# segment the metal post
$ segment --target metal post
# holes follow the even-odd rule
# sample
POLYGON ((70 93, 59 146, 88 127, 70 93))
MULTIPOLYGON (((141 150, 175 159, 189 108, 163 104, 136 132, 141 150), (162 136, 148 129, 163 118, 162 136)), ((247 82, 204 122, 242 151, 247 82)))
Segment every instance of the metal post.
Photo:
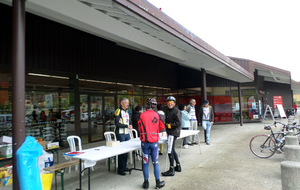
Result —
POLYGON ((14 178, 13 183, 13 190, 20 190, 19 184, 19 180, 17 172, 17 161, 16 152, 25 140, 25 0, 13 0, 12 7, 12 69, 12 126, 13 148, 13 174, 14 178))
POLYGON ((80 112, 81 114, 80 105, 80 99, 79 88, 79 84, 78 75, 76 75, 73 80, 74 90, 75 110, 74 108, 75 122, 75 134, 80 137, 81 137, 81 126, 80 117, 81 119, 80 112))
POLYGON ((243 126, 243 118, 242 109, 241 94, 241 83, 238 83, 238 90, 239 102, 239 106, 240 120, 240 126, 243 126))
POLYGON ((80 180, 79 184, 80 183, 79 187, 81 187, 78 189, 82 190, 82 184, 81 179, 82 171, 81 162, 82 162, 80 158, 79 161, 79 182, 80 180))
POLYGON ((202 75, 201 80, 202 80, 201 87, 201 94, 202 98, 201 99, 203 104, 204 100, 208 99, 207 98, 206 87, 206 70, 202 68, 201 71, 201 77, 202 75))
POLYGON ((90 190, 90 167, 88 167, 88 190, 90 190))
MULTIPOLYGON (((204 101, 205 100, 207 99, 206 86, 206 70, 202 68, 201 69, 201 77, 202 81, 201 86, 201 95, 202 105, 204 101)), ((206 143, 206 130, 204 130, 204 137, 206 143)))

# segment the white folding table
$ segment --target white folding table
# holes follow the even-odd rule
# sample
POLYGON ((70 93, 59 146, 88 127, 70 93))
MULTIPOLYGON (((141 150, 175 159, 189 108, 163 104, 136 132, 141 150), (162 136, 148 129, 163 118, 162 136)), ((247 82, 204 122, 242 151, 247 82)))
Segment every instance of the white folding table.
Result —
MULTIPOLYGON (((77 152, 81 152, 78 154, 70 154, 71 152, 64 153, 63 155, 67 157, 80 159, 81 164, 81 160, 84 160, 84 167, 89 169, 88 170, 88 189, 90 190, 90 167, 94 166, 96 163, 98 161, 112 157, 126 153, 137 150, 141 148, 141 142, 139 138, 135 138, 128 141, 121 142, 119 146, 113 147, 101 146, 83 150, 77 152)), ((80 163, 79 166, 79 189, 77 190, 81 190, 81 169, 81 165, 80 163)), ((134 161, 134 170, 135 168, 135 159, 134 161)))

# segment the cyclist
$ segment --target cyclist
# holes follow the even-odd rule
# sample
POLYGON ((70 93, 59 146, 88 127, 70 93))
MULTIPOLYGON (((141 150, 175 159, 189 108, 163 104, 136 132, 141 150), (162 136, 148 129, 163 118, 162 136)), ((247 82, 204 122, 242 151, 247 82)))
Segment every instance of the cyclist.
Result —
POLYGON ((147 100, 146 107, 147 105, 147 110, 140 115, 140 118, 138 122, 140 134, 142 153, 143 151, 143 171, 144 179, 143 188, 148 190, 149 186, 149 180, 148 182, 149 174, 148 168, 149 162, 149 153, 151 150, 151 157, 154 169, 154 174, 156 181, 156 188, 159 188, 164 187, 165 183, 164 181, 160 181, 160 175, 158 161, 158 148, 159 132, 163 130, 164 129, 164 125, 162 117, 156 112, 153 109, 156 107, 157 103, 155 99, 150 98, 147 100))
POLYGON ((176 154, 175 147, 175 143, 176 139, 180 136, 181 116, 181 113, 178 108, 175 107, 176 103, 176 99, 172 96, 170 96, 166 98, 168 109, 166 112, 165 124, 168 137, 168 153, 170 164, 170 169, 162 174, 164 176, 174 176, 175 172, 173 171, 181 172, 181 168, 177 153, 176 154), (174 159, 176 162, 176 166, 174 169, 174 159))

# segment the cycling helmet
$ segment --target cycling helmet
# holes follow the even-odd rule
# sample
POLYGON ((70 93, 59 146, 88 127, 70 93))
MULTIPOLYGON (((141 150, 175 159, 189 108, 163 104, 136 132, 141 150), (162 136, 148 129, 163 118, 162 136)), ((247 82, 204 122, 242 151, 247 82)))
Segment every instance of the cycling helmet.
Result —
POLYGON ((168 96, 165 101, 167 102, 168 101, 174 101, 176 104, 176 99, 172 96, 168 96))
POLYGON ((147 98, 146 105, 148 109, 153 108, 155 108, 157 104, 156 100, 153 98, 149 98, 148 100, 147 98))

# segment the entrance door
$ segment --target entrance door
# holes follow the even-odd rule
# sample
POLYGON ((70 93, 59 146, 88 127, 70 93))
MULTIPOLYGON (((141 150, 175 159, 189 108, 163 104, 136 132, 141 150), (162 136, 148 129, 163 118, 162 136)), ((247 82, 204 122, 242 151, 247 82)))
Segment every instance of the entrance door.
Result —
POLYGON ((83 143, 87 143, 105 140, 104 136, 104 132, 109 131, 114 131, 114 117, 116 97, 115 96, 99 95, 81 95, 81 129, 82 139, 83 143))

